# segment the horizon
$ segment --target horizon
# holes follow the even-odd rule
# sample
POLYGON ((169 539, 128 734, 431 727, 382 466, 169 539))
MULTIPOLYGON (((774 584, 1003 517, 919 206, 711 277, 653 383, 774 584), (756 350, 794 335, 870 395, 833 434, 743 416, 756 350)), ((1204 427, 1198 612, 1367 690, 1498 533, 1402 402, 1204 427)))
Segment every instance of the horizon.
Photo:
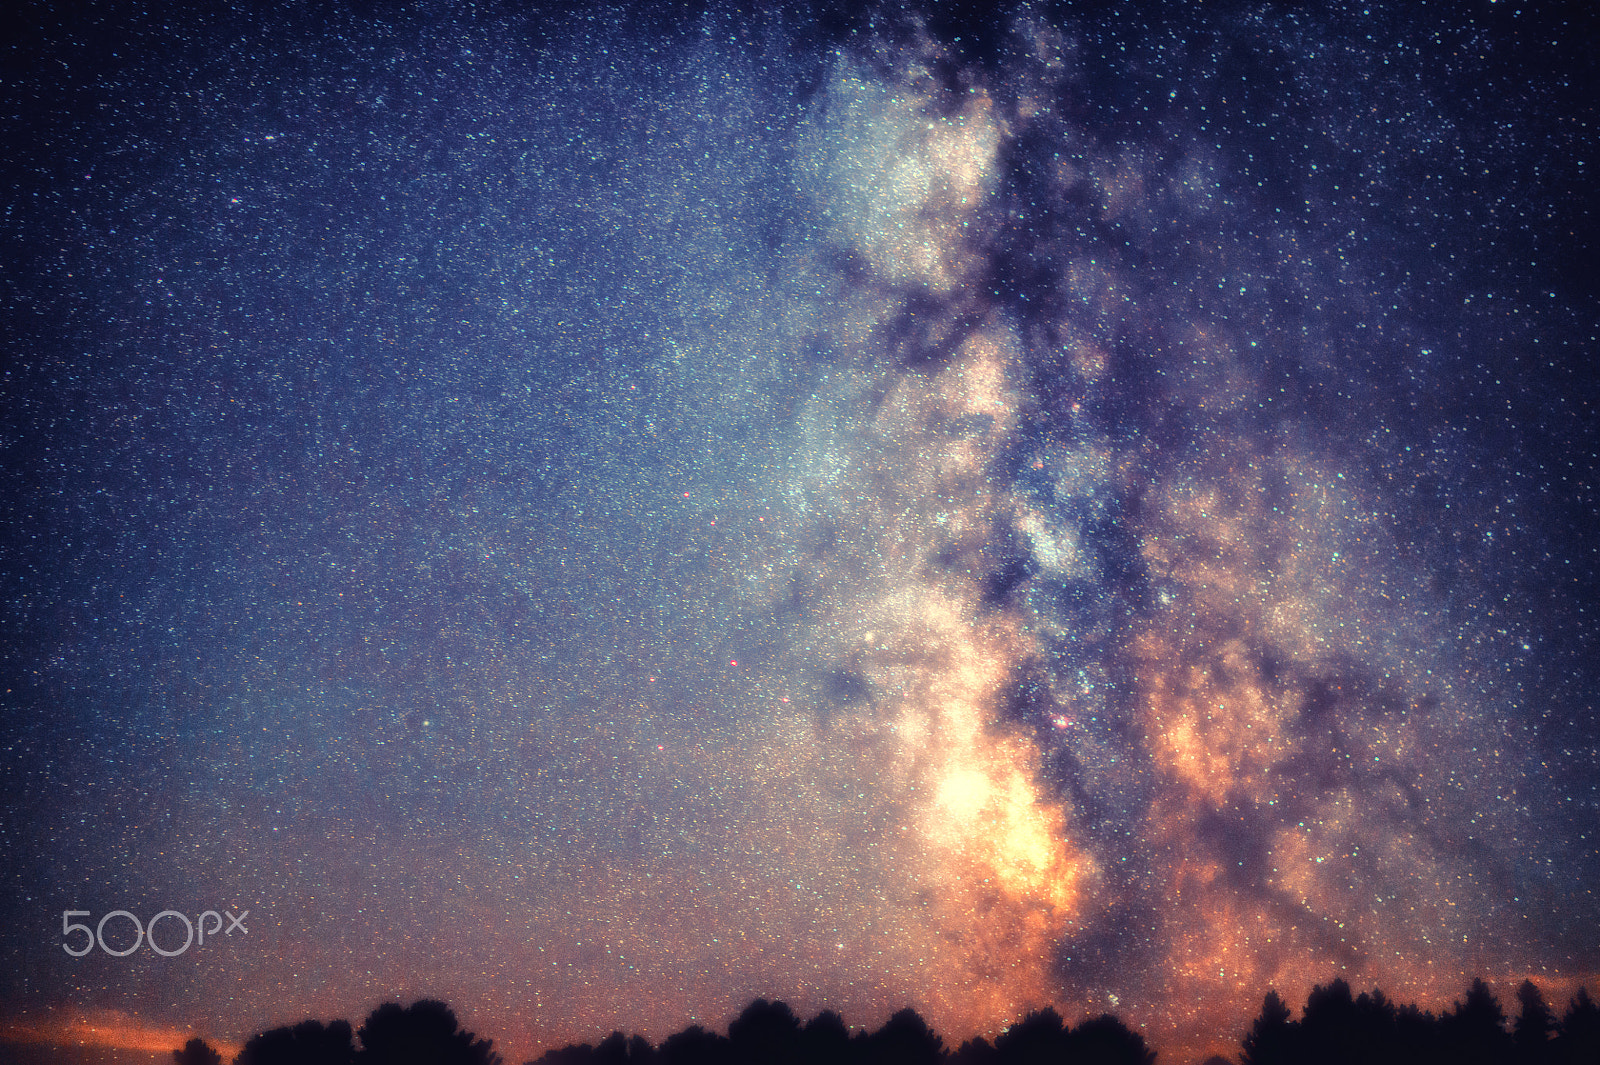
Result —
MULTIPOLYGON (((407 1000, 391 996, 379 999, 353 1017, 283 1017, 232 1039, 219 1039, 199 1031, 177 1032, 170 1029, 131 1031, 125 1017, 101 1016, 92 1023, 68 1020, 48 1029, 12 1024, 0 1029, 0 1045, 44 1055, 38 1060, 95 1062, 111 1065, 122 1061, 170 1060, 170 1054, 192 1038, 200 1038, 223 1054, 224 1063, 234 1060, 249 1036, 311 1020, 326 1024, 342 1020, 358 1030, 362 1018, 386 1003, 410 1005, 431 996, 407 1000)), ((620 1026, 582 1036, 547 1039, 528 1053, 509 1054, 494 1025, 458 1015, 461 1029, 491 1040, 508 1065, 529 1065, 546 1053, 577 1045, 595 1045, 613 1034, 644 1037, 656 1050, 670 1036, 698 1026, 727 1037, 734 1022, 750 1007, 765 1002, 789 1008, 783 997, 755 996, 720 1023, 694 1017, 668 1032, 658 1033, 620 1026)), ((1146 1024, 1135 1022, 1127 1026, 1145 1038, 1158 1062, 1180 1060, 1195 1065, 1217 1058, 1239 1065, 1239 1049, 1256 1015, 1252 1015, 1233 1040, 1214 1032, 1198 1043, 1179 1048, 1172 1055, 1146 1032, 1146 1024)), ((1436 1006, 1386 995, 1381 988, 1346 984, 1355 998, 1381 994, 1396 1008, 1416 1007, 1434 1019, 1462 1006, 1466 992, 1436 1006)), ((1058 1008, 1044 1003, 986 1029, 945 1040, 945 1054, 952 1054, 968 1039, 984 1038, 991 1042, 1034 1011, 1058 1008)), ((840 1016, 852 1037, 865 1036, 881 1028, 891 1015, 911 1006, 891 1008, 875 1023, 857 1022, 825 1006, 811 1014, 792 1011, 802 1027, 826 1012, 840 1016)), ((1586 985, 1573 985, 1564 999, 1548 985, 1539 988, 1557 1022, 1569 1011, 1579 990, 1587 991, 1586 985)), ((1484 980, 1505 1015, 1503 1028, 1509 1035, 1518 1016, 1505 1005, 1516 996, 1484 980)), ((1103 1015, 1128 1023, 1113 1009, 1079 1016, 1061 1015, 1069 1027, 1103 1015)), ((1307 1008, 1292 995, 1285 997, 1292 1021, 1299 1022, 1307 1008)), ((1312 991, 1331 987, 1344 978, 1336 975, 1308 990, 1302 999, 1309 999, 1312 991)), ((1261 993, 1280 993, 1275 987, 1261 993)), ((33 1059, 23 1056, 19 1064, 33 1059)))
MULTIPOLYGON (((217 1041, 197 1032, 183 1033, 172 1048, 148 1049, 155 1044, 173 1040, 172 1032, 152 1032, 130 1039, 124 1033, 122 1043, 133 1042, 134 1046, 117 1044, 116 1025, 103 1033, 106 1017, 99 1026, 86 1026, 77 1031, 78 1043, 71 1046, 51 1041, 46 1031, 22 1032, 14 1028, 0 1031, 0 1045, 24 1052, 17 1060, 20 1065, 36 1059, 27 1053, 36 1054, 39 1061, 64 1061, 85 1065, 91 1062, 113 1065, 125 1061, 167 1061, 188 1039, 199 1038, 221 1053, 224 1062, 231 1062, 243 1048, 245 1040, 231 1042, 217 1041)), ((656 1036, 626 1028, 616 1028, 604 1033, 597 1032, 586 1040, 577 1039, 541 1046, 528 1056, 509 1057, 493 1038, 495 1053, 501 1053, 507 1065, 532 1065, 546 1054, 583 1045, 594 1047, 607 1038, 619 1035, 629 1038, 642 1037, 657 1051, 672 1036, 706 1024, 694 1019, 674 1031, 656 1036)), ((1345 983, 1352 997, 1363 1001, 1376 995, 1397 1009, 1419 1008, 1429 1019, 1439 1019, 1462 1007, 1466 993, 1450 1002, 1449 1008, 1431 1009, 1420 1004, 1389 998, 1378 988, 1358 988, 1345 983)), ((967 1041, 983 1038, 991 1043, 1026 1018, 1019 1016, 987 1030, 959 1040, 942 1039, 944 1055, 951 1056, 967 1041)), ((768 1004, 788 1010, 787 1004, 780 998, 768 999, 759 995, 721 1025, 713 1024, 706 1030, 725 1037, 730 1035, 736 1021, 756 1007, 768 1004)), ((1242 1059, 1238 1050, 1249 1033, 1247 1029, 1234 1041, 1235 1051, 1231 1053, 1216 1051, 1216 1040, 1208 1041, 1212 1051, 1201 1058, 1200 1052, 1192 1051, 1183 1060, 1195 1064, 1218 1059, 1237 1065, 1242 1059)), ((249 1034, 257 1035, 275 1028, 292 1026, 302 1021, 312 1020, 324 1024, 342 1021, 349 1023, 354 1033, 362 1022, 358 1018, 299 1018, 264 1027, 249 1034)), ((853 1023, 848 1017, 840 1017, 852 1038, 866 1037, 882 1028, 887 1019, 876 1024, 853 1023)), ((1501 1029, 1510 1037, 1519 1018, 1517 1013, 1506 1009, 1503 999, 1515 997, 1495 993, 1495 1005, 1505 1013, 1501 1029)), ((1557 1023, 1572 1009, 1577 991, 1565 1004, 1548 997, 1545 1003, 1557 1023)), ((1285 1000, 1292 1023, 1299 1024, 1307 1013, 1310 995, 1308 991, 1308 1002, 1296 1007, 1291 999, 1285 1000)), ((1086 1014, 1078 1018, 1062 1016, 1068 1028, 1098 1017, 1118 1017, 1114 1010, 1099 1014, 1086 1014)), ((825 1014, 839 1015, 826 1007, 815 1015, 805 1016, 789 1011, 802 1029, 825 1014)), ((476 1027, 464 1018, 458 1018, 461 1030, 478 1037, 485 1037, 490 1029, 476 1027)), ((1343 980, 1339 976, 1316 986, 1313 991, 1330 990, 1343 980)), ((387 1003, 412 1005, 390 997, 374 1005, 368 1013, 387 1003)), ((1150 1048, 1156 1062, 1162 1061, 1161 1049, 1151 1043, 1150 1048)), ((1028 1015, 1055 1008, 1047 1005, 1028 1011, 1028 1015)), ((361 1047, 359 1035, 353 1037, 354 1046, 361 1047)), ((1142 1033, 1143 1024, 1129 1030, 1142 1033)), ((1262 994, 1276 993, 1274 988, 1262 994)))

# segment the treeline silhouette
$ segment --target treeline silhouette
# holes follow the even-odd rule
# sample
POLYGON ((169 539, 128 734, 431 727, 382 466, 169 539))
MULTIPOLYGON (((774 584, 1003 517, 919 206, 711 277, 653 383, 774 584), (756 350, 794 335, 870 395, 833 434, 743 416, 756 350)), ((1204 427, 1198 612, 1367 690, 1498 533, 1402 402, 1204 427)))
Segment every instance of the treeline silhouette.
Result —
MULTIPOLYGON (((247 1040, 233 1065, 473 1065, 504 1065, 501 1056, 493 1051, 491 1040, 481 1039, 461 1028, 451 1008, 437 1000, 421 1000, 408 1007, 389 1002, 375 1009, 355 1033, 347 1021, 336 1020, 326 1025, 313 1019, 260 1033, 247 1040), (360 1037, 359 1050, 353 1036, 360 1037)), ((176 1065, 222 1065, 221 1055, 201 1039, 191 1039, 184 1048, 172 1051, 176 1065)))
MULTIPOLYGON (((722 1035, 695 1024, 654 1045, 640 1036, 614 1032, 597 1044, 576 1044, 549 1051, 526 1065, 1153 1065, 1156 1056, 1139 1034, 1108 1013, 1070 1026, 1050 1007, 1030 1013, 991 1041, 979 1036, 951 1051, 914 1009, 900 1010, 876 1031, 851 1033, 839 1014, 827 1010, 803 1024, 785 1003, 755 999, 722 1035)), ((1239 1065, 1600 1065, 1600 1009, 1581 988, 1558 1020, 1534 983, 1525 980, 1517 992, 1519 1013, 1511 1024, 1487 985, 1475 979, 1465 998, 1437 1017, 1412 1005, 1395 1005, 1379 989, 1356 997, 1343 979, 1313 989, 1298 1021, 1276 991, 1269 991, 1241 1044, 1239 1065)), ((504 1065, 491 1042, 463 1029, 447 1004, 424 999, 406 1008, 391 1002, 373 1011, 358 1030, 340 1019, 325 1025, 313 1020, 256 1034, 245 1044, 233 1065, 504 1065)), ((221 1055, 200 1039, 172 1052, 177 1065, 222 1065, 221 1055)))
POLYGON ((617 1031, 596 1046, 582 1044, 549 1051, 529 1065, 862 1065, 939 1065, 945 1061, 971 1065, 1074 1063, 1078 1065, 1152 1065, 1155 1057, 1141 1036, 1108 1014, 1069 1028, 1052 1008, 1036 1011, 1002 1033, 992 1044, 979 1036, 949 1054, 943 1041, 914 1009, 902 1009, 876 1031, 851 1034, 839 1014, 827 1010, 803 1025, 785 1003, 755 999, 730 1026, 726 1037, 696 1025, 667 1037, 657 1049, 638 1036, 627 1038, 617 1031))
POLYGON ((1581 987, 1558 1022, 1537 986, 1525 980, 1516 992, 1520 1010, 1510 1029, 1500 1004, 1482 979, 1475 979, 1464 999, 1437 1018, 1413 1005, 1395 1005, 1378 990, 1354 996, 1346 981, 1337 979, 1310 992, 1300 1020, 1292 1020, 1289 1009, 1274 990, 1266 994, 1261 1011, 1242 1042, 1240 1065, 1493 1065, 1597 1065, 1600 1061, 1600 1010, 1581 987))

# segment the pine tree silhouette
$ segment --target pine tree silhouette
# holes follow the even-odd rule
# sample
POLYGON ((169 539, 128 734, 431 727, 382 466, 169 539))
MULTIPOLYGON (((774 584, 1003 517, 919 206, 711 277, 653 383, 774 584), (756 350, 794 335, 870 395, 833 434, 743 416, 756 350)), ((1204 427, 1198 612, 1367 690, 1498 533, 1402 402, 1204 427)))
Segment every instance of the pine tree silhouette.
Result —
POLYGON ((1505 1016, 1498 1002, 1482 979, 1475 979, 1465 998, 1440 1020, 1440 1030, 1443 1054, 1461 1065, 1507 1065, 1512 1056, 1511 1038, 1505 1030, 1505 1016))
POLYGON ((1516 1059, 1523 1065, 1546 1065, 1552 1058, 1551 1036, 1556 1032, 1556 1022, 1538 987, 1529 980, 1524 980, 1517 990, 1520 1011, 1513 1028, 1513 1037, 1516 1048, 1516 1059))
POLYGON ((1355 999, 1351 1045, 1366 1065, 1400 1065, 1411 1060, 1400 1055, 1396 1047, 1397 1025, 1397 1011, 1381 990, 1375 989, 1370 992, 1364 992, 1355 999))
POLYGON ((1409 1065, 1433 1065, 1441 1059, 1439 1024, 1432 1014, 1422 1010, 1414 1004, 1408 1004, 1395 1009, 1393 1045, 1394 1049, 1391 1060, 1409 1065))
POLYGON ((1242 1044, 1241 1065, 1290 1065, 1298 1060, 1297 1040, 1299 1032, 1297 1024, 1291 1020, 1291 1012, 1276 990, 1269 990, 1264 998, 1261 1012, 1253 1023, 1242 1044))
POLYGON ((1555 1050, 1556 1059, 1563 1065, 1600 1065, 1600 1008, 1591 999, 1586 988, 1580 987, 1563 1016, 1555 1050))

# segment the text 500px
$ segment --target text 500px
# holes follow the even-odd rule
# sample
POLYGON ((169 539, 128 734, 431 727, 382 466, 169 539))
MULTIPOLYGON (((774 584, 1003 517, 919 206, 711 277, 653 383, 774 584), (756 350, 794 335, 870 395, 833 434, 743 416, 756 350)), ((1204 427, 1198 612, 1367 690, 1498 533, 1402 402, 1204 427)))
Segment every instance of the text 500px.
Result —
MULTIPOLYGON (((76 910, 63 910, 63 936, 69 938, 76 932, 82 931, 87 939, 78 950, 66 941, 61 946, 70 956, 81 957, 91 952, 97 944, 106 953, 118 958, 134 953, 146 939, 154 952, 165 957, 181 956, 196 940, 196 926, 198 926, 198 944, 203 945, 208 934, 214 937, 223 929, 223 915, 213 910, 203 911, 193 923, 183 912, 164 910, 152 917, 147 925, 142 925, 137 917, 129 911, 117 909, 103 915, 93 930, 86 924, 74 922, 73 918, 79 916, 90 917, 90 911, 76 910), (131 945, 119 950, 107 945, 104 934, 108 920, 124 917, 132 925, 136 935, 131 945), (166 949, 156 941, 156 925, 164 919, 181 922, 185 930, 185 940, 175 949, 166 949), (208 918, 215 921, 210 929, 206 927, 208 918)), ((244 921, 250 912, 246 910, 235 916, 231 911, 227 912, 228 925, 223 934, 231 936, 235 930, 248 934, 244 921)))

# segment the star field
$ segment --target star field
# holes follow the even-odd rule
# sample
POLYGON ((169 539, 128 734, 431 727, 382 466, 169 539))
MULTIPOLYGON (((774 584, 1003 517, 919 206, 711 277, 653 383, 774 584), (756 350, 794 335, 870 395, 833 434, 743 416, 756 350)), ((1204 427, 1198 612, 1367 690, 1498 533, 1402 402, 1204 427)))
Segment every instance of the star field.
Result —
POLYGON ((1555 1002, 1600 978, 1596 493, 1593 18, 1560 8, 1021 6, 999 16, 963 8, 669 12, 651 7, 374 6, 357 14, 295 3, 264 13, 113 7, 16 15, 6 66, 0 584, 0 835, 6 851, 0 1032, 164 1051, 195 1032, 224 1045, 304 1017, 357 1019, 385 999, 442 998, 512 1061, 621 1028, 658 1039, 693 1022, 720 1028, 758 994, 869 1026, 910 1004, 953 1044, 1052 1003, 1069 1019, 1114 1010, 1173 1062, 1232 1052, 1269 986, 1293 1003, 1334 975, 1437 1010, 1482 975, 1502 996, 1529 977, 1555 1002), (63 952, 61 912, 250 910, 248 931, 176 955, 63 952))

